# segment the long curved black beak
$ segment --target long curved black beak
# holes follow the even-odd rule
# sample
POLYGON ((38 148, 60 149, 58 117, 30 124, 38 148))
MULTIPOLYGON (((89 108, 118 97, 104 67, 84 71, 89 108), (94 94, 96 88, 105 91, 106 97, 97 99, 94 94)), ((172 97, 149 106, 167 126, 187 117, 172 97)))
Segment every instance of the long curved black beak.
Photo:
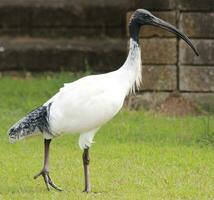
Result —
POLYGON ((193 50, 198 57, 199 55, 199 53, 198 52, 188 37, 184 34, 180 32, 180 31, 170 24, 154 16, 153 15, 152 21, 151 19, 150 25, 154 25, 155 26, 160 27, 169 31, 170 32, 174 33, 175 34, 184 40, 193 50))

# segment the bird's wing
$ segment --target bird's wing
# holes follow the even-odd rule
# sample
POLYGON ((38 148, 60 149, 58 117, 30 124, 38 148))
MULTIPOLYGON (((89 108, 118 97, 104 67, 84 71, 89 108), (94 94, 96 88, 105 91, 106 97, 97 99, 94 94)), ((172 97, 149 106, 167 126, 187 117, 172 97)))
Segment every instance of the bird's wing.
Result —
POLYGON ((58 132, 79 132, 89 130, 97 127, 101 125, 110 119, 119 111, 122 106, 124 99, 112 85, 114 85, 113 81, 108 81, 107 76, 97 76, 90 76, 83 79, 64 86, 54 97, 48 100, 53 102, 50 109, 50 120, 51 126, 53 131, 58 132))

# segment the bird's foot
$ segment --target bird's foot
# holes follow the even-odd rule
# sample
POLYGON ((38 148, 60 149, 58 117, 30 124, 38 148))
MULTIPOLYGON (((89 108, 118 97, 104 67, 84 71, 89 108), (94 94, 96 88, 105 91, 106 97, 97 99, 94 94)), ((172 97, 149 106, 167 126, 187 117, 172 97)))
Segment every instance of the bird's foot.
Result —
POLYGON ((42 175, 44 179, 44 181, 46 185, 48 191, 50 191, 50 186, 55 189, 59 191, 63 191, 62 189, 55 185, 53 181, 51 179, 49 175, 49 172, 43 169, 41 172, 34 176, 34 180, 35 179, 42 175))

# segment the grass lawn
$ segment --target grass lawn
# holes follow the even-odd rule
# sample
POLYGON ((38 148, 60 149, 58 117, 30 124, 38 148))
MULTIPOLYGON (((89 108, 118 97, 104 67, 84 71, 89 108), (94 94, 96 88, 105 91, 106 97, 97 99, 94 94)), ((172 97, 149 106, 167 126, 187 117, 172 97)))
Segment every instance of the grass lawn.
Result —
POLYGON ((48 193, 41 177, 34 181, 33 176, 41 170, 43 159, 43 141, 41 137, 31 138, 15 144, 9 144, 7 140, 7 129, 15 122, 26 113, 43 103, 56 92, 63 82, 68 82, 76 78, 71 74, 60 73, 52 75, 39 76, 25 80, 18 78, 4 77, 0 79, 0 108, 1 112, 0 119, 0 199, 7 200, 19 200, 70 199, 128 199, 132 200, 139 199, 157 199, 172 200, 176 199, 207 200, 214 199, 214 116, 201 116, 197 117, 171 118, 143 111, 128 111, 124 109, 110 122, 105 125, 96 135, 95 142, 90 151, 91 161, 90 165, 91 171, 92 192, 88 194, 82 193, 83 185, 82 153, 78 146, 78 136, 63 136, 54 140, 51 145, 51 169, 50 173, 56 184, 63 188, 63 192, 52 191, 48 193))

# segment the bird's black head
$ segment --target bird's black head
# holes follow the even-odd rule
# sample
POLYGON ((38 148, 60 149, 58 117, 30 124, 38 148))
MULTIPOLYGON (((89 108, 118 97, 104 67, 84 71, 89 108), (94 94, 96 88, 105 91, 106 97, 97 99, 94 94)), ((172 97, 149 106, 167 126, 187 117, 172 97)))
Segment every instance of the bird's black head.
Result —
POLYGON ((183 33, 182 33, 172 25, 165 21, 158 18, 153 15, 148 11, 144 9, 137 9, 133 14, 131 18, 129 27, 130 35, 133 39, 134 40, 138 42, 138 37, 139 31, 141 26, 146 25, 151 25, 159 27, 169 31, 175 34, 184 40, 193 50, 198 57, 199 53, 198 52, 188 37, 183 33))

